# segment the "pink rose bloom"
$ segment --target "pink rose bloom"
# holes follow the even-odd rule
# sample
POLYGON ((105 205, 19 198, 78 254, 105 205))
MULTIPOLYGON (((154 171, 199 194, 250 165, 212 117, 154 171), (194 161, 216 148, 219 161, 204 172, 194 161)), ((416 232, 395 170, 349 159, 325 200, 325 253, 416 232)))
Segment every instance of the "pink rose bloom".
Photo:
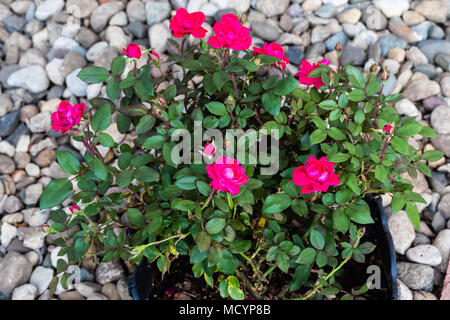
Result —
POLYGON ((141 50, 139 46, 135 43, 131 43, 126 47, 128 48, 123 48, 123 54, 130 58, 140 58, 141 56, 141 50))
POLYGON ((316 78, 308 77, 311 71, 321 67, 320 66, 319 64, 329 65, 330 61, 325 59, 323 59, 316 64, 316 63, 311 64, 306 60, 302 61, 300 67, 299 65, 300 72, 294 75, 299 78, 299 82, 302 84, 307 85, 314 85, 315 88, 318 89, 324 85, 324 84, 321 78, 316 78))
POLYGON ((207 31, 205 28, 201 27, 205 19, 205 14, 201 12, 197 12, 189 13, 185 8, 179 8, 176 12, 175 16, 170 20, 170 24, 169 28, 173 31, 173 37, 182 37, 189 34, 197 38, 203 38, 207 31))
POLYGON ((70 210, 72 214, 76 214, 80 212, 81 210, 81 208, 80 207, 76 205, 71 205, 73 206, 70 206, 69 210, 70 210), (74 213, 74 211, 77 211, 77 213, 74 213))
POLYGON ((334 173, 334 162, 329 162, 327 158, 323 157, 319 160, 315 159, 314 156, 310 156, 304 166, 300 166, 294 170, 293 175, 293 183, 302 187, 301 193, 306 194, 311 193, 317 191, 326 192, 329 186, 339 185, 341 182, 338 175, 334 173))
POLYGON ((278 62, 273 64, 274 65, 279 65, 281 69, 285 69, 287 64, 289 63, 289 59, 288 58, 284 56, 284 51, 281 45, 275 42, 268 44, 265 41, 263 48, 253 47, 254 55, 255 56, 260 55, 258 54, 263 54, 276 57, 282 60, 278 62))
POLYGON ((393 127, 394 126, 389 125, 385 125, 383 129, 386 134, 389 135, 391 134, 393 127))
POLYGON ((207 156, 213 156, 214 154, 216 149, 214 144, 213 143, 207 142, 204 147, 203 150, 203 154, 207 156))
POLYGON ((221 21, 216 22, 213 28, 215 35, 209 38, 208 43, 214 48, 222 48, 220 47, 230 48, 236 50, 245 50, 249 48, 253 39, 250 36, 250 29, 241 25, 239 18, 232 14, 225 14, 221 16, 221 21))
POLYGON ((240 186, 246 184, 249 180, 248 176, 246 176, 244 167, 240 165, 237 160, 227 158, 223 155, 216 159, 215 163, 211 165, 207 165, 206 169, 209 176, 212 180, 210 187, 212 186, 214 190, 219 190, 223 192, 230 192, 232 196, 238 194, 240 190, 240 186))
POLYGON ((51 118, 52 122, 52 128, 56 131, 60 131, 65 134, 69 130, 75 125, 79 124, 81 120, 82 116, 85 111, 85 104, 81 103, 74 106, 72 106, 69 102, 65 101, 61 101, 59 105, 58 110, 52 114, 51 118))

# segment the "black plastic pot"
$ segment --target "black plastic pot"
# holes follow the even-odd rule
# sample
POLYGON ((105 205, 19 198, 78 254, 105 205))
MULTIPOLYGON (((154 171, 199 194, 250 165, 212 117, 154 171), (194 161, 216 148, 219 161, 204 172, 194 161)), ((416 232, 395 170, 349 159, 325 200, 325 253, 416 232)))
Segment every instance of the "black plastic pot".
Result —
MULTIPOLYGON (((367 227, 368 235, 375 241, 377 253, 382 262, 382 275, 388 291, 388 296, 393 300, 398 300, 397 275, 396 256, 393 243, 392 238, 388 229, 387 222, 382 202, 380 197, 376 198, 369 194, 365 199, 370 208, 372 217, 375 223, 367 227)), ((130 294, 134 300, 146 300, 150 299, 152 287, 152 281, 153 273, 152 266, 144 256, 136 269, 132 274, 128 289, 130 294)))
POLYGON ((372 217, 375 223, 369 227, 376 239, 376 249, 378 254, 382 261, 382 268, 390 298, 393 300, 398 300, 397 272, 396 255, 394 246, 391 235, 388 228, 387 221, 384 209, 382 205, 382 201, 381 197, 375 197, 369 194, 365 199, 368 204, 369 205, 372 217))

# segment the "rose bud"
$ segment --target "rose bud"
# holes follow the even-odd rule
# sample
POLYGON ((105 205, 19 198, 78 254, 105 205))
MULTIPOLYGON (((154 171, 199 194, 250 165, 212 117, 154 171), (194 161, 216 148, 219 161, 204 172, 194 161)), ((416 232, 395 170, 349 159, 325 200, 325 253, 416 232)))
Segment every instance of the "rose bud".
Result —
POLYGON ((385 125, 383 129, 384 133, 388 135, 390 135, 392 131, 393 127, 394 126, 389 125, 385 125))
POLYGON ((76 215, 80 213, 81 212, 81 208, 80 207, 76 205, 72 205, 71 207, 70 205, 69 211, 70 209, 71 213, 76 215))
POLYGON ((153 50, 150 52, 150 54, 152 58, 152 60, 156 62, 159 61, 160 58, 157 52, 153 50))
POLYGON ((378 70, 378 65, 375 63, 373 63, 370 67, 370 72, 372 73, 376 73, 378 70))
POLYGON ((128 45, 127 48, 123 48, 123 54, 130 58, 140 58, 141 56, 141 50, 139 46, 135 43, 132 43, 128 45))
POLYGON ((335 49, 337 52, 341 52, 343 51, 343 47, 341 43, 339 42, 341 41, 338 41, 335 47, 335 49))
POLYGON ((216 148, 214 142, 213 143, 207 142, 204 147, 203 149, 203 153, 205 156, 212 157, 214 154, 216 150, 216 148))
POLYGON ((166 104, 166 101, 162 98, 158 98, 157 100, 159 104, 164 105, 166 104))
POLYGON ((51 229, 51 227, 47 224, 45 224, 41 226, 41 231, 44 233, 49 233, 51 229))
POLYGON ((381 74, 380 77, 380 78, 383 82, 387 81, 389 78, 390 74, 387 70, 386 67, 381 74))
POLYGON ((234 105, 235 104, 235 100, 233 96, 231 95, 229 95, 226 100, 225 103, 225 105, 230 107, 234 105))

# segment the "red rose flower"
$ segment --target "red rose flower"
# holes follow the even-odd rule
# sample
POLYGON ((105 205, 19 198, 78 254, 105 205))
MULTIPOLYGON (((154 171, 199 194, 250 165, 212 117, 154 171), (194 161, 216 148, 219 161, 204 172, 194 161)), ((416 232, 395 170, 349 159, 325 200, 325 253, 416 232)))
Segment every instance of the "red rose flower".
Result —
POLYGON ((249 48, 253 39, 250 36, 250 29, 241 25, 239 18, 232 14, 225 14, 221 16, 221 21, 216 22, 216 23, 213 27, 214 33, 215 31, 215 36, 211 36, 208 42, 213 48, 222 48, 220 47, 230 48, 236 50, 245 50, 249 48))
POLYGON ((310 156, 304 166, 300 166, 294 170, 293 175, 293 183, 302 187, 301 193, 304 194, 311 193, 317 191, 326 192, 329 186, 339 185, 341 182, 338 175, 334 172, 334 162, 329 162, 327 158, 323 157, 319 160, 315 159, 314 156, 310 156))
POLYGON ((141 50, 139 46, 135 43, 131 43, 126 47, 128 48, 123 48, 123 54, 130 58, 140 58, 141 56, 141 50))
POLYGON ((325 59, 323 59, 316 64, 316 63, 311 64, 306 60, 302 61, 300 67, 299 65, 300 72, 294 75, 299 78, 299 82, 302 84, 307 85, 314 85, 315 88, 318 89, 324 85, 324 84, 321 78, 313 78, 308 76, 311 72, 312 71, 320 67, 319 63, 325 65, 329 65, 330 61, 325 59))
POLYGON ((289 59, 288 58, 284 56, 284 51, 280 44, 273 42, 269 44, 268 45, 266 41, 263 47, 264 48, 253 47, 254 55, 255 56, 262 54, 273 56, 278 58, 282 61, 277 62, 272 65, 279 65, 281 69, 285 69, 287 64, 289 63, 289 59))
POLYGON ((223 192, 230 192, 232 196, 238 194, 240 190, 240 186, 246 184, 249 180, 248 176, 246 176, 244 167, 240 166, 237 160, 227 158, 223 155, 216 159, 215 163, 211 165, 207 165, 206 169, 209 176, 212 180, 210 187, 212 186, 214 190, 219 190, 223 192))
POLYGON ((65 101, 61 101, 59 105, 58 110, 52 114, 51 118, 52 122, 52 128, 56 131, 60 131, 65 134, 69 130, 75 125, 79 124, 81 120, 82 116, 85 111, 85 104, 81 103, 74 106, 72 106, 69 102, 65 101))
POLYGON ((201 12, 197 12, 189 13, 185 8, 179 8, 176 12, 175 16, 170 20, 170 24, 169 28, 173 31, 173 37, 182 37, 189 34, 197 38, 203 38, 207 31, 205 28, 201 27, 205 19, 205 15, 201 12))
POLYGON ((390 135, 392 131, 393 127, 394 126, 389 125, 385 125, 383 129, 385 133, 385 134, 390 135))

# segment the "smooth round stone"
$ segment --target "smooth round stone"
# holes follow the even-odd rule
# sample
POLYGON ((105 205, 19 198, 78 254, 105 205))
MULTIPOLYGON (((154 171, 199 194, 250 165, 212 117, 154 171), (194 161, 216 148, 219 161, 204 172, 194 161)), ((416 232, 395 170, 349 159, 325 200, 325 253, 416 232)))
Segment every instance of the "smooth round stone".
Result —
POLYGON ((303 59, 304 58, 304 54, 300 47, 294 46, 290 46, 285 54, 285 55, 289 60, 289 62, 295 65, 299 65, 303 59))
POLYGON ((341 61, 342 65, 347 65, 345 64, 351 63, 354 65, 358 66, 362 66, 366 60, 366 54, 364 49, 360 47, 356 46, 345 45, 342 52, 341 61))
POLYGON ((406 250, 409 249, 415 238, 415 233, 414 228, 409 219, 405 211, 398 211, 390 216, 388 220, 388 227, 391 234, 396 252, 400 254, 405 254, 406 250))
POLYGON ((410 248, 406 252, 406 257, 411 261, 417 263, 424 264, 432 266, 438 266, 442 261, 442 257, 439 251, 434 245, 425 244, 410 248))
POLYGON ((413 70, 414 73, 419 72, 423 73, 423 74, 427 75, 428 78, 432 80, 436 77, 437 73, 435 66, 431 64, 422 64, 422 65, 415 67, 413 70))
POLYGON ((379 41, 381 50, 381 54, 383 57, 386 56, 389 51, 394 48, 400 48, 404 49, 406 47, 407 43, 406 41, 394 35, 390 34, 389 34, 379 38, 379 41))
POLYGON ((267 41, 275 41, 279 38, 280 34, 280 32, 277 28, 270 24, 266 22, 265 22, 256 21, 252 23, 252 30, 254 31, 255 35, 267 41))
POLYGON ((37 93, 45 91, 49 85, 49 81, 46 73, 42 66, 36 65, 28 66, 17 71, 11 74, 8 78, 7 82, 9 86, 14 87, 20 87, 28 90, 33 93, 37 93))
POLYGON ((313 13, 316 15, 322 18, 327 19, 331 18, 335 16, 337 12, 337 8, 331 3, 330 3, 322 5, 318 10, 317 10, 313 13))
POLYGON ((63 0, 47 0, 42 2, 41 2, 36 9, 35 13, 35 17, 40 20, 44 21, 48 19, 55 14, 63 9, 64 5, 65 4, 63 0))
POLYGON ((42 294, 48 287, 52 279, 54 274, 54 270, 52 268, 48 268, 41 266, 37 266, 31 275, 30 279, 30 283, 37 287, 38 290, 38 294, 42 294))
POLYGON ((21 286, 16 288, 15 288, 12 294, 11 300, 33 300, 37 297, 38 293, 38 289, 34 285, 30 284, 25 284, 21 286))
POLYGON ((398 274, 398 278, 403 282, 410 288, 414 290, 422 290, 430 292, 433 288, 434 278, 434 270, 431 266, 420 264, 405 262, 398 262, 397 265, 398 274))
POLYGON ((435 129, 438 134, 450 134, 450 128, 448 124, 450 123, 450 107, 443 105, 434 109, 432 113, 430 118, 432 127, 435 129))
POLYGON ((86 96, 86 92, 88 84, 83 81, 77 77, 78 74, 81 70, 81 68, 77 68, 69 74, 66 78, 66 84, 68 88, 71 93, 78 97, 82 97, 86 96))

